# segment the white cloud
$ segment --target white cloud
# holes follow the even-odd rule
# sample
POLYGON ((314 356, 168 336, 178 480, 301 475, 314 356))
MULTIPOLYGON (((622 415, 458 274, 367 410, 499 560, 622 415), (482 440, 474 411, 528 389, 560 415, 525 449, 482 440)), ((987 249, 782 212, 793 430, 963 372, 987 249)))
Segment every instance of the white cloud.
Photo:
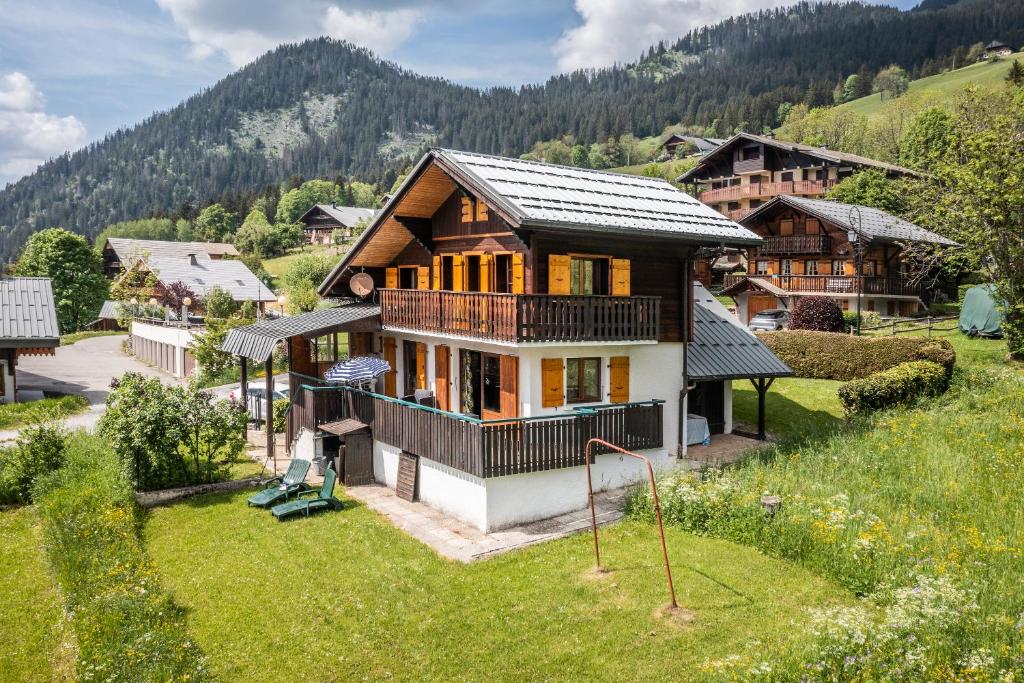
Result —
POLYGON ((0 180, 14 180, 32 171, 46 159, 69 150, 80 147, 86 139, 86 129, 80 120, 73 116, 59 116, 45 112, 45 101, 42 94, 25 74, 18 72, 11 72, 0 77, 0 180))
POLYGON ((191 44, 193 57, 203 59, 222 53, 234 67, 243 66, 279 44, 324 35, 346 40, 371 49, 380 54, 386 54, 409 38, 424 15, 419 6, 430 3, 410 0, 393 2, 322 0, 291 0, 287 2, 272 0, 156 0, 158 6, 169 13, 175 23, 184 30, 191 44))
POLYGON ((583 20, 582 25, 566 30, 554 47, 560 69, 567 71, 582 68, 595 68, 633 61, 648 47, 661 40, 672 41, 683 36, 690 29, 712 24, 728 17, 762 9, 792 4, 792 0, 575 0, 575 9, 583 20))

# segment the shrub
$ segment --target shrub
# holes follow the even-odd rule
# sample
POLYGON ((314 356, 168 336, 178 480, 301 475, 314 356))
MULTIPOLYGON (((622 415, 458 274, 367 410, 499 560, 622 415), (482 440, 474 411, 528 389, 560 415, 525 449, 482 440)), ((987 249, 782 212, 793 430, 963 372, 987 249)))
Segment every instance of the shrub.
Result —
POLYGON ((286 419, 288 410, 290 405, 290 401, 286 399, 278 399, 273 402, 273 428, 275 433, 281 433, 285 431, 286 427, 286 419))
POLYGON ((847 381, 861 378, 906 362, 924 360, 940 363, 950 376, 956 359, 956 354, 948 340, 915 336, 867 337, 808 331, 778 331, 757 334, 763 342, 800 377, 847 381))
POLYGON ((799 297, 792 309, 789 320, 789 329, 796 330, 809 330, 827 332, 840 332, 844 329, 843 314, 838 304, 830 298, 822 296, 799 297))
POLYGON ((128 681, 182 680, 201 681, 210 679, 203 655, 188 637, 184 612, 158 584, 156 569, 147 557, 139 537, 140 517, 133 495, 131 481, 121 467, 118 458, 100 438, 79 433, 69 443, 66 466, 41 478, 34 490, 42 523, 44 545, 55 577, 61 587, 66 611, 75 636, 77 677, 81 680, 128 681))
MULTIPOLYGON (((881 315, 874 311, 862 311, 861 316, 861 324, 862 328, 866 328, 875 327, 881 324, 881 315)), ((844 325, 844 331, 848 333, 856 327, 857 316, 856 311, 843 311, 842 314, 844 325)))
POLYGON ((0 504, 28 503, 32 500, 31 491, 36 481, 50 472, 58 469, 63 465, 65 454, 70 436, 66 429, 55 423, 42 423, 23 428, 20 432, 15 446, 0 451, 0 504))
POLYGON ((949 378, 944 368, 937 363, 930 361, 911 361, 873 374, 865 378, 853 380, 841 386, 837 392, 847 414, 852 415, 907 404, 923 396, 935 396, 945 391, 949 383, 949 378))

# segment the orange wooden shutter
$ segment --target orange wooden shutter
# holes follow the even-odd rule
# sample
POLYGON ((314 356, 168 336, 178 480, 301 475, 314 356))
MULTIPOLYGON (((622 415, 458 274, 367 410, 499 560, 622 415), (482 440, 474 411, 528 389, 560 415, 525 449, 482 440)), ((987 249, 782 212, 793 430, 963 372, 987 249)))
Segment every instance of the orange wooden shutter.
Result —
POLYGON ((792 275, 800 275, 804 274, 804 261, 795 258, 792 262, 792 275))
POLYGON ((441 256, 433 256, 432 289, 437 290, 441 289, 441 256))
POLYGON ((465 223, 472 222, 473 218, 473 207, 471 199, 469 197, 463 196, 461 199, 461 222, 465 223))
POLYGON ((417 289, 425 290, 430 288, 430 268, 426 266, 419 266, 417 269, 417 289))
POLYGON ((624 403, 629 401, 629 356, 610 357, 610 401, 613 403, 624 403))
POLYGON ((784 219, 780 221, 780 235, 785 236, 789 236, 793 234, 793 219, 784 219))
POLYGON ((481 200, 477 200, 476 205, 476 210, 475 221, 488 221, 488 207, 485 202, 481 200))
POLYGON ((511 289, 513 294, 521 294, 525 292, 525 274, 524 255, 520 253, 514 253, 512 256, 512 278, 511 289))
POLYGON ((426 368, 426 361, 427 349, 425 343, 419 342, 416 345, 416 388, 423 390, 427 389, 426 368))
POLYGON ((383 359, 388 362, 391 368, 384 376, 384 392, 387 396, 397 397, 397 368, 396 339, 392 337, 382 337, 382 347, 383 359))
POLYGON ((856 273, 854 260, 850 259, 846 259, 844 264, 845 274, 849 276, 855 275, 856 273))
POLYGON ((559 358, 544 358, 542 362, 542 406, 546 408, 551 407, 558 407, 564 404, 564 381, 563 360, 559 358))
POLYGON ((507 355, 500 355, 500 386, 501 418, 513 418, 519 416, 518 373, 519 365, 517 356, 507 355))
POLYGON ((435 390, 437 407, 442 410, 450 410, 450 348, 446 345, 439 345, 435 347, 435 368, 434 372, 435 390))
POLYGON ((826 259, 819 260, 818 273, 820 275, 826 275, 831 274, 831 262, 826 259))
POLYGON ((463 268, 464 257, 460 254, 455 254, 452 258, 452 285, 453 291, 464 291, 463 268))
POLYGON ((479 279, 481 292, 491 292, 491 278, 492 266, 494 257, 493 254, 481 254, 479 262, 479 279))
POLYGON ((818 219, 814 218, 807 218, 805 225, 805 232, 810 235, 815 234, 813 235, 819 234, 820 229, 820 225, 818 219))
POLYGON ((631 278, 631 267, 629 259, 611 259, 611 296, 630 296, 631 278))
POLYGON ((394 289, 398 287, 398 268, 393 267, 391 268, 387 268, 385 272, 385 288, 394 289))
POLYGON ((556 295, 567 295, 571 293, 571 285, 570 270, 571 260, 568 255, 550 254, 549 259, 548 288, 549 294, 556 295))

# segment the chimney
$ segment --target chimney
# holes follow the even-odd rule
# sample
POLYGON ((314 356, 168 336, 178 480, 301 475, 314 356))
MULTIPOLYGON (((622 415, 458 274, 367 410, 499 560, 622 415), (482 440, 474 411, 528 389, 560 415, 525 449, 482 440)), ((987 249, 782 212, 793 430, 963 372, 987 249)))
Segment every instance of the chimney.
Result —
POLYGON ((195 253, 189 253, 188 256, 190 265, 195 266, 199 265, 198 264, 197 258, 195 253))
POLYGON ((337 207, 336 202, 334 201, 331 202, 331 207, 336 209, 337 207))

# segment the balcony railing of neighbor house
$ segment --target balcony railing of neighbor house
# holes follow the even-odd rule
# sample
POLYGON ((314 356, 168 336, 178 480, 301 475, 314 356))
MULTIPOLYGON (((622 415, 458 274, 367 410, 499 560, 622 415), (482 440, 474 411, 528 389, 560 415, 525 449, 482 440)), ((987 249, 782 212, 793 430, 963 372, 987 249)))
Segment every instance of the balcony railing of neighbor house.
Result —
POLYGON ((354 418, 370 426, 374 438, 416 455, 482 478, 579 466, 583 465, 585 445, 589 439, 597 437, 631 450, 658 448, 663 444, 663 407, 661 401, 606 405, 554 416, 492 420, 487 421, 349 387, 329 386, 319 379, 290 373, 292 408, 289 413, 288 442, 304 427, 313 430, 325 423, 346 418, 354 418))
MULTIPOLYGON (((766 280, 771 284, 785 291, 844 294, 857 294, 857 278, 853 276, 809 275, 742 275, 726 274, 724 278, 724 287, 728 288, 747 277, 754 277, 766 280)), ((921 286, 903 279, 864 276, 861 280, 861 293, 873 295, 920 296, 921 286)))
POLYGON ((657 340, 660 314, 660 296, 632 296, 628 297, 481 293, 426 290, 382 289, 381 294, 381 320, 383 329, 406 329, 515 343, 526 342, 573 342, 639 340, 657 340))
POLYGON ((699 194, 699 200, 705 203, 711 203, 736 200, 743 198, 758 198, 771 197, 779 195, 821 195, 835 184, 835 180, 805 180, 803 181, 784 181, 764 183, 754 183, 734 185, 727 187, 705 190, 699 194))
POLYGON ((757 248, 757 253, 764 255, 789 254, 820 254, 831 253, 831 238, 827 235, 813 235, 770 236, 765 239, 763 244, 757 248))

